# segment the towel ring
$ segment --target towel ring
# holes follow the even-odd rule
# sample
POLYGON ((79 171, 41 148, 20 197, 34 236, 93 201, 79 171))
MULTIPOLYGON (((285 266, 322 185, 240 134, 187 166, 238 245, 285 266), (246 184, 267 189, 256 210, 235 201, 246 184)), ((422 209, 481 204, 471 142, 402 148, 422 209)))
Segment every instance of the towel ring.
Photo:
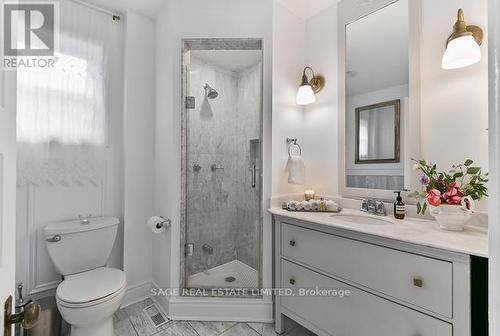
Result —
POLYGON ((296 146, 297 147, 299 151, 299 154, 301 157, 302 153, 302 149, 300 145, 296 143, 298 142, 295 140, 294 142, 290 143, 290 145, 288 147, 288 153, 290 158, 292 156, 291 153, 292 146, 296 146))

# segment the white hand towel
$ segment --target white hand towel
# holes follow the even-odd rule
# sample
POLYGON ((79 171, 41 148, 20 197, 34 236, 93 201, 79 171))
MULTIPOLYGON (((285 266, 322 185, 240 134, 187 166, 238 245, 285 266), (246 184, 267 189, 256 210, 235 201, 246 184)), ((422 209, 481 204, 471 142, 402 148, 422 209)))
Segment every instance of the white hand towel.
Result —
POLYGON ((302 156, 297 156, 293 155, 289 157, 287 165, 287 170, 289 174, 288 179, 288 183, 291 184, 295 184, 300 185, 304 184, 305 174, 305 165, 302 156))

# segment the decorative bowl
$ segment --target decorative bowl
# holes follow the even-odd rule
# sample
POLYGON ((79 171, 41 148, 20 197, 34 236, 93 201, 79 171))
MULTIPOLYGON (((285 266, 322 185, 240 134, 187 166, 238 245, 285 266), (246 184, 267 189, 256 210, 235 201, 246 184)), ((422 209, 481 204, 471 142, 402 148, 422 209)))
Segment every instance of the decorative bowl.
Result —
POLYGON ((472 216, 474 208, 473 204, 473 200, 469 197, 465 197, 462 201, 461 205, 447 205, 433 206, 429 205, 430 214, 439 224, 441 229, 451 231, 463 231, 465 226, 472 216))

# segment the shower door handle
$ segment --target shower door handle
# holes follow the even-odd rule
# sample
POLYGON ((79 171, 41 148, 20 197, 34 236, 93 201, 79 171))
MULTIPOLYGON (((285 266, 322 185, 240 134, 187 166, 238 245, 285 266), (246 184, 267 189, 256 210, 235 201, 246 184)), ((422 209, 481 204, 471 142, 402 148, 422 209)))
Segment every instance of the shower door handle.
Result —
POLYGON ((257 169, 256 165, 252 165, 250 168, 250 169, 252 176, 252 188, 255 188, 256 186, 256 173, 257 169))

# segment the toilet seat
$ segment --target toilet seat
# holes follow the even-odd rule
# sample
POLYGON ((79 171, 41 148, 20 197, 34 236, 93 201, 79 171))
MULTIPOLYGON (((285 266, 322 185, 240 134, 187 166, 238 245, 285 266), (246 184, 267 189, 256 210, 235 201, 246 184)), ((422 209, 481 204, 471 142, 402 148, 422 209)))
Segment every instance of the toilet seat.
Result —
POLYGON ((124 272, 120 270, 106 267, 102 267, 96 269, 68 276, 58 287, 56 292, 56 296, 58 303, 66 307, 75 308, 82 308, 97 305, 110 300, 119 295, 126 289, 126 278, 124 272))

